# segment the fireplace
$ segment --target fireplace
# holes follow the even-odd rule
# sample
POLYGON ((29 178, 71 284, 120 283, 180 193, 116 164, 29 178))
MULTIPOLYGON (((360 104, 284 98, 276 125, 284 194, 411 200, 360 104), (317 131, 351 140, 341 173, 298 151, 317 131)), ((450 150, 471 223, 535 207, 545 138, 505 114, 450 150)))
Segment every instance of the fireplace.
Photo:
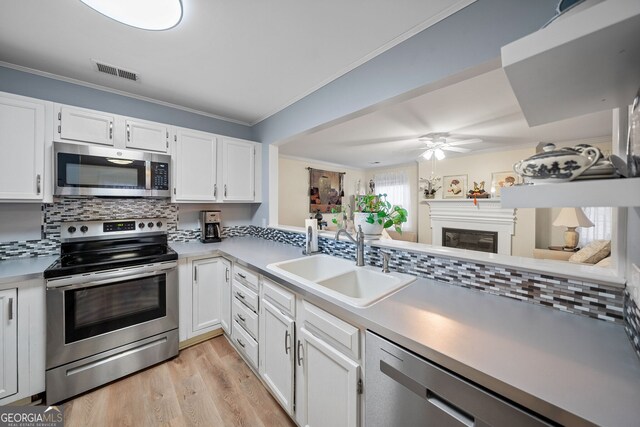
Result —
POLYGON ((431 235, 433 246, 446 246, 445 228, 466 231, 475 231, 485 233, 498 233, 494 240, 495 248, 485 249, 488 245, 488 236, 484 236, 481 242, 478 238, 478 243, 483 249, 473 249, 507 255, 511 255, 512 237, 515 231, 515 208, 503 208, 499 199, 479 199, 475 205, 471 199, 438 199, 426 202, 430 205, 431 235))
POLYGON ((493 253, 498 253, 498 232, 476 230, 472 230, 452 228, 442 228, 442 240, 443 246, 455 248, 479 251, 493 253))

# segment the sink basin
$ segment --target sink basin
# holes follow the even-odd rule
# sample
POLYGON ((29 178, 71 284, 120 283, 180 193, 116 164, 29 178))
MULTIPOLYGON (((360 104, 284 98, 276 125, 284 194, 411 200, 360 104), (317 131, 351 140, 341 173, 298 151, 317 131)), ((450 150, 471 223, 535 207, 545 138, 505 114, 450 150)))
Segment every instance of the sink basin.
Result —
POLYGON ((415 280, 414 276, 398 273, 383 273, 373 267, 356 267, 355 262, 327 255, 315 255, 267 265, 267 269, 271 270, 353 306, 358 307, 365 307, 402 288, 415 280))

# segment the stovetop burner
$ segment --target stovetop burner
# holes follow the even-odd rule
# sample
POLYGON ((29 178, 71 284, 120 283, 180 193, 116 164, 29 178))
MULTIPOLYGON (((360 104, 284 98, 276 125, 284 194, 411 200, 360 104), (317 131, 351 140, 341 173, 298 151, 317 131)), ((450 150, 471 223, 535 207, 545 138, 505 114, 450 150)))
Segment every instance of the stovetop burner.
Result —
POLYGON ((155 230, 150 227, 144 229, 144 224, 163 224, 160 219, 144 220, 135 219, 120 221, 99 221, 67 223, 63 224, 61 239, 61 257, 44 271, 44 278, 50 278, 74 275, 104 270, 176 260, 179 255, 168 246, 166 231, 160 229, 161 225, 157 226, 155 230), (82 232, 85 236, 76 237, 77 230, 87 230, 82 232), (143 226, 136 228, 135 224, 143 226))

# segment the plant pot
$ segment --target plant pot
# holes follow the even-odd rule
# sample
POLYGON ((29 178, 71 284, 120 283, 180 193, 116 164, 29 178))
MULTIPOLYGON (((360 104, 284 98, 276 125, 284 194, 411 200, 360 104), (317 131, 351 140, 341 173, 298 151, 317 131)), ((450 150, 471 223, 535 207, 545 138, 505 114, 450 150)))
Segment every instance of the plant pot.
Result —
MULTIPOLYGON (((370 214, 362 212, 354 212, 354 224, 356 231, 359 225, 361 226, 366 238, 372 240, 379 239, 382 233, 383 229, 383 225, 376 222, 372 224, 368 223, 367 219, 370 214)), ((377 218, 374 213, 374 218, 378 219, 377 218)))

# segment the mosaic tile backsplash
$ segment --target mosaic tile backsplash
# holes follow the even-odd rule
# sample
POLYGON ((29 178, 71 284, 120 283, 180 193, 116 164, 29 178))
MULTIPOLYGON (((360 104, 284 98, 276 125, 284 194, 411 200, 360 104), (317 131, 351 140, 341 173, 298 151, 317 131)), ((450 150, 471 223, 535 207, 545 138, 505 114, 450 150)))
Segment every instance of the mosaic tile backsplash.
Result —
MULTIPOLYGON (((396 271, 540 305, 571 313, 625 325, 626 330, 636 351, 640 357, 640 313, 637 303, 625 290, 599 283, 565 278, 507 268, 395 249, 384 249, 392 253, 390 268, 396 271)), ((79 220, 121 219, 133 217, 156 217, 165 219, 170 242, 186 242, 200 239, 200 230, 177 230, 179 206, 168 201, 149 199, 63 199, 43 206, 42 240, 0 243, 0 259, 59 254, 60 222, 79 220)), ((305 244, 304 234, 254 226, 223 227, 223 237, 253 236, 301 247, 305 244)), ((330 255, 351 259, 355 259, 355 245, 348 241, 340 241, 319 237, 319 250, 330 255)), ((365 262, 369 265, 382 267, 381 248, 367 246, 365 252, 365 262)))

